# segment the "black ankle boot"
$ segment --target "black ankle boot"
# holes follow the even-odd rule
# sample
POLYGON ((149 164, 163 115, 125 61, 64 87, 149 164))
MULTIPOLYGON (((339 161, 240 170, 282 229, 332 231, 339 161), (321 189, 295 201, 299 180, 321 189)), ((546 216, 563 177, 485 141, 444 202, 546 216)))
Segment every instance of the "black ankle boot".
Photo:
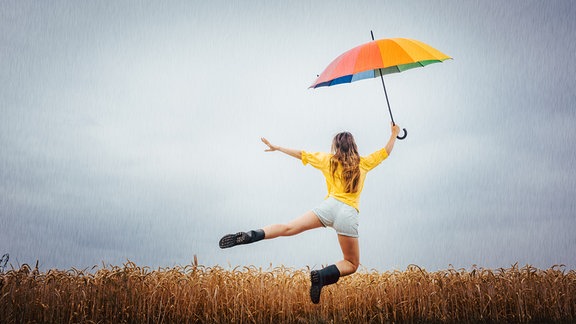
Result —
POLYGON ((311 271, 311 282, 310 295, 311 299, 314 304, 318 304, 320 300, 321 291, 323 286, 325 286, 336 283, 339 279, 340 273, 336 265, 331 265, 327 267, 320 270, 311 271))
POLYGON ((264 231, 261 229, 256 230, 252 230, 248 232, 239 232, 235 234, 230 234, 226 235, 219 240, 219 245, 221 249, 228 248, 238 245, 243 244, 253 243, 264 239, 265 235, 264 231))
POLYGON ((262 229, 258 229, 256 230, 252 230, 248 232, 248 234, 250 237, 250 242, 247 243, 253 243, 261 240, 265 238, 265 234, 263 230, 262 229))

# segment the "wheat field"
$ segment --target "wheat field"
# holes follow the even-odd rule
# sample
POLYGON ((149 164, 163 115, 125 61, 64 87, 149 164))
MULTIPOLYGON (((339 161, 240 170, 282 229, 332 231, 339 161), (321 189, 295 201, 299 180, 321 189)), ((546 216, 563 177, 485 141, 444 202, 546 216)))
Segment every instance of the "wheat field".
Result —
POLYGON ((191 265, 153 270, 128 262, 121 266, 103 266, 102 268, 40 271, 27 265, 0 274, 0 322, 5 323, 396 323, 413 322, 438 323, 517 322, 521 323, 558 322, 576 322, 576 272, 557 265, 543 271, 530 266, 505 268, 492 270, 474 267, 470 270, 450 268, 446 270, 431 272, 414 265, 403 271, 380 272, 363 270, 353 275, 341 278, 338 283, 324 288, 320 304, 316 306, 309 301, 309 269, 239 267, 231 269, 200 266, 195 260, 191 265))

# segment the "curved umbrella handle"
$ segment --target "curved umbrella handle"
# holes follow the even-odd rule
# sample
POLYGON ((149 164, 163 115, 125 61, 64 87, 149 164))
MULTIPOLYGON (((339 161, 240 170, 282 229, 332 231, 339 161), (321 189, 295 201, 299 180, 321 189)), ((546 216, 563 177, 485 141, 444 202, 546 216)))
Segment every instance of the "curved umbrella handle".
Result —
POLYGON ((406 138, 407 136, 407 132, 406 128, 403 128, 403 130, 404 134, 401 136, 397 136, 397 139, 402 140, 406 138))

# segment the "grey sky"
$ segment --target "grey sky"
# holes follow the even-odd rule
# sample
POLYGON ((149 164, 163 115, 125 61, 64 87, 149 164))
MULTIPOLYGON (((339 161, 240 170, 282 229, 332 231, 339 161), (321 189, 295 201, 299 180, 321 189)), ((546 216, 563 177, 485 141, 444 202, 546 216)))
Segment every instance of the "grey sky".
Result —
POLYGON ((313 151, 328 151, 333 134, 346 129, 354 134, 362 155, 383 147, 390 133, 384 96, 378 79, 326 88, 307 89, 317 75, 340 53, 370 40, 370 29, 377 38, 405 37, 418 39, 452 56, 454 60, 385 77, 395 120, 409 131, 408 139, 398 142, 391 157, 368 175, 360 206, 361 261, 364 267, 383 271, 417 264, 431 270, 455 266, 507 267, 516 262, 544 268, 560 263, 576 268, 576 189, 575 154, 576 53, 576 5, 571 1, 274 1, 171 1, 166 3, 133 1, 1 1, 0 10, 0 254, 10 253, 13 265, 38 261, 43 268, 81 268, 103 263, 120 264, 128 259, 142 266, 163 267, 189 263, 195 253, 202 264, 313 267, 332 263, 341 257, 334 231, 325 229, 223 251, 216 244, 223 234, 290 220, 315 206, 325 195, 324 179, 318 171, 282 154, 266 153, 258 138, 265 136, 275 144, 313 151))

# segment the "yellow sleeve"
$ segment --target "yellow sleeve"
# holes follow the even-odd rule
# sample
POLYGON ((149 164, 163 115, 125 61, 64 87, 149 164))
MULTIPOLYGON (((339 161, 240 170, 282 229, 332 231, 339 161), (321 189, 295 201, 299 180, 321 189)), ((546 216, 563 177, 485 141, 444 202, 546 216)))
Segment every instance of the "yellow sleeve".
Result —
POLYGON ((310 153, 312 152, 301 151, 302 158, 301 158, 303 165, 305 165, 309 164, 318 169, 324 169, 329 166, 330 160, 330 154, 325 153, 321 152, 316 152, 310 153))
POLYGON ((371 170, 377 166, 384 160, 388 157, 388 154, 385 148, 383 148, 365 157, 361 158, 361 167, 367 171, 371 170))

